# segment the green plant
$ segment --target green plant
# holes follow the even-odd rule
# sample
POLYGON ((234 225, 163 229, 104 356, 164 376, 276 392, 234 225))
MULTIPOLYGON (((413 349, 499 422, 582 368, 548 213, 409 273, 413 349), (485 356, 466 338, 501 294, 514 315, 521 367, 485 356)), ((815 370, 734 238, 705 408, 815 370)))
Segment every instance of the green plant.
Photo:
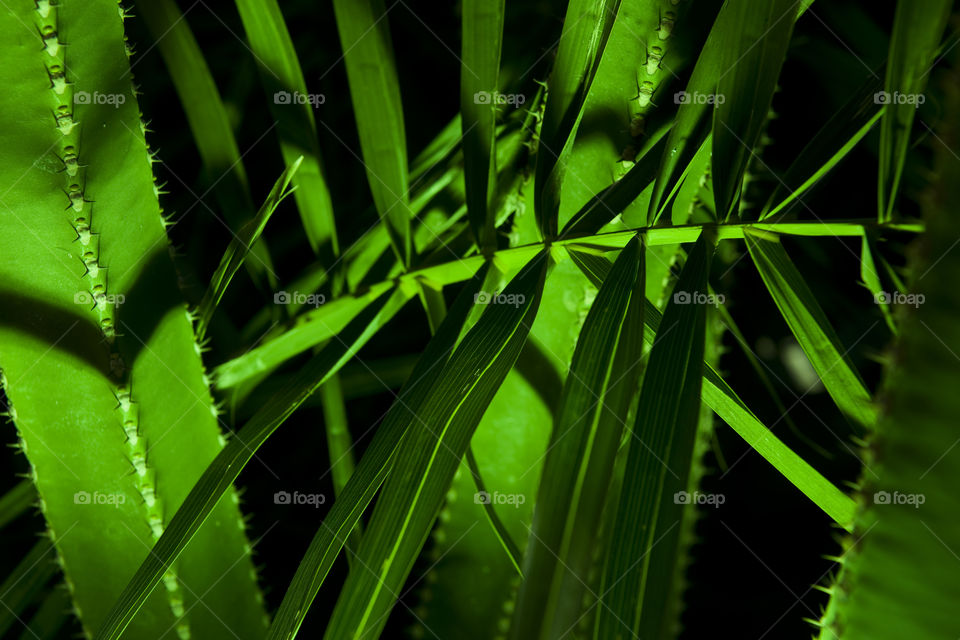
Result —
POLYGON ((820 510, 803 519, 821 535, 801 548, 811 558, 830 550, 830 527, 846 531, 834 578, 810 578, 831 596, 818 624, 822 638, 955 637, 948 596, 959 586, 950 562, 960 548, 955 512, 951 383, 956 377, 954 224, 947 213, 956 205, 956 72, 941 83, 936 66, 957 44, 946 32, 952 2, 899 3, 891 16, 876 7, 824 8, 809 1, 728 0, 707 8, 684 0, 466 1, 428 14, 456 17, 454 53, 445 125, 408 106, 417 81, 400 49, 412 46, 400 13, 433 32, 413 7, 376 0, 335 0, 330 7, 256 0, 203 10, 212 24, 173 0, 141 1, 130 13, 109 0, 18 0, 1 12, 0 119, 0 379, 20 452, 10 465, 27 476, 0 497, 0 528, 13 539, 39 528, 45 532, 0 586, 0 636, 119 638, 199 638, 388 637, 404 625, 417 638, 661 638, 701 632, 683 614, 697 609, 702 549, 718 543, 702 527, 728 523, 715 513, 728 497, 716 484, 734 470, 722 451, 740 446, 766 461, 748 483, 774 485, 820 510), (792 66, 810 57, 838 69, 818 78, 830 107, 804 121, 777 90, 802 97, 809 78, 792 66), (303 17, 321 12, 340 44, 309 55, 296 39, 303 17), (884 75, 849 61, 816 24, 888 57, 884 75), (156 99, 171 84, 190 135, 173 135, 156 99), (269 565, 285 553, 267 534, 302 522, 309 528, 287 552, 281 577, 269 565), (882 396, 869 356, 895 335, 894 355, 885 358, 882 396), (790 414, 818 384, 825 392, 812 421, 790 414), (144 72, 142 94, 131 82, 155 45, 167 72, 144 72), (877 216, 849 212, 849 193, 863 199, 877 192, 877 216), (835 309, 858 274, 863 287, 847 318, 835 309), (148 145, 155 135, 175 145, 166 169, 148 145), (783 366, 754 346, 781 334, 783 366), (239 151, 276 135, 274 157, 239 151), (215 30, 240 56, 217 55, 221 41, 193 36, 215 30), (261 539, 267 571, 255 572, 251 539, 261 539), (298 465, 312 475, 309 493, 289 479, 298 465), (904 268, 905 245, 919 234, 919 254, 904 268), (141 57, 131 53, 125 29, 145 40, 141 57), (777 111, 784 110, 804 135, 777 126, 777 111), (557 23, 541 31, 530 20, 554 11, 557 23), (190 210, 199 202, 221 224, 213 227, 190 210), (822 275, 824 265, 844 265, 834 283, 822 275), (927 125, 927 96, 944 107, 927 125), (315 82, 319 55, 329 55, 330 68, 315 82), (323 506, 316 523, 294 509, 323 506), (155 181, 167 169, 173 179, 168 195, 155 181), (139 109, 161 117, 153 134, 139 109), (168 200, 185 212, 163 216, 168 200), (254 497, 241 504, 237 481, 254 497))

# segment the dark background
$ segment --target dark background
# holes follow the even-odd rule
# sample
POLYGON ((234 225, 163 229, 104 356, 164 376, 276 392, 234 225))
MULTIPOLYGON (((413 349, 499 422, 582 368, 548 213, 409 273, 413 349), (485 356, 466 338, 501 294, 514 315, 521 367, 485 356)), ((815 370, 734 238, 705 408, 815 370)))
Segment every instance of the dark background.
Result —
MULTIPOLYGON (((716 447, 725 462, 709 453, 703 491, 727 496, 723 507, 703 510, 692 555, 682 637, 807 638, 815 631, 803 618, 817 618, 828 597, 810 586, 825 583, 833 563, 822 556, 839 553, 838 528, 727 427, 717 420, 716 447)), ((818 2, 798 23, 773 107, 780 117, 769 124, 765 163, 779 176, 805 144, 872 71, 882 78, 894 3, 889 1, 818 2)), ((728 307, 755 351, 762 352, 772 380, 803 438, 777 419, 781 416, 729 332, 721 370, 742 398, 789 446, 838 485, 857 480, 858 468, 850 429, 826 393, 808 390, 794 383, 779 354, 792 337, 748 260, 743 260, 715 285, 732 301, 728 307)), ((256 555, 269 607, 274 611, 326 509, 304 510, 296 522, 282 516, 272 500, 273 492, 297 486, 331 493, 322 413, 317 406, 301 408, 265 445, 241 476, 252 539, 261 538, 256 555), (279 482, 267 468, 283 475, 279 482)), ((151 124, 148 140, 163 162, 154 167, 169 193, 162 201, 167 212, 191 212, 170 231, 174 242, 188 258, 181 266, 198 293, 214 269, 229 238, 207 208, 195 202, 208 188, 185 118, 160 54, 142 22, 135 18, 127 23, 143 115, 151 124)), ((356 132, 331 4, 294 0, 281 3, 310 90, 328 98, 315 115, 337 134, 318 124, 322 154, 338 217, 341 248, 349 246, 374 220, 356 132)), ((457 3, 409 0, 390 9, 389 20, 398 65, 410 156, 416 155, 458 111, 459 69, 460 27, 457 3)), ((192 4, 180 3, 211 67, 225 102, 237 119, 236 134, 256 203, 262 201, 283 165, 273 133, 254 145, 272 122, 252 58, 242 42, 243 29, 233 4, 192 4)), ((879 385, 880 368, 875 360, 891 338, 866 289, 859 285, 859 240, 850 239, 787 241, 787 247, 846 345, 858 344, 852 355, 871 389, 879 385)), ((535 80, 546 80, 565 11, 563 2, 509 0, 503 59, 516 76, 529 69, 515 89, 533 94, 535 80)), ((871 217, 876 209, 876 131, 797 207, 798 219, 871 217)), ((266 233, 282 280, 293 278, 312 260, 291 198, 274 215, 266 233)), ((360 355, 366 361, 420 352, 429 336, 421 307, 410 305, 360 355)), ((385 414, 394 396, 385 392, 349 401, 348 412, 359 455, 370 439, 361 437, 385 414)), ((347 566, 340 558, 307 619, 300 637, 320 637, 347 566)), ((4 576, 31 545, 43 525, 38 515, 5 528, 4 576)), ((268 301, 251 297, 247 281, 223 302, 238 327, 268 301)), ((902 212, 915 215, 922 170, 914 167, 905 176, 902 212)), ((7 448, 4 454, 4 489, 27 468, 24 458, 7 448)), ((395 637, 414 622, 404 607, 396 607, 384 637, 395 637)), ((232 356, 235 345, 213 342, 208 367, 232 356)), ((935 99, 921 108, 920 118, 933 128, 940 116, 935 99)), ((895 264, 902 264, 900 240, 894 237, 882 250, 895 264)), ((765 195, 778 184, 776 176, 761 172, 756 186, 765 195)), ((698 11, 715 12, 720 3, 699 2, 698 11)), ((6 425, 4 441, 15 442, 13 425, 6 425)), ((211 192, 204 201, 215 212, 219 207, 211 192)), ((916 151, 918 168, 925 160, 922 147, 916 151)), ((716 264, 714 274, 728 270, 716 264)))

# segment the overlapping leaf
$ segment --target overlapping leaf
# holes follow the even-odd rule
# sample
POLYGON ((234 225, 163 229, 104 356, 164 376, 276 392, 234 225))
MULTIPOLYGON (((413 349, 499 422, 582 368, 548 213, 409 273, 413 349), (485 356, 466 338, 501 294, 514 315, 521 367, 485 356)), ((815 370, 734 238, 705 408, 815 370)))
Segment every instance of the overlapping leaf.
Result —
POLYGON ((479 248, 495 248, 493 212, 490 208, 496 173, 494 145, 496 140, 496 117, 499 89, 499 70, 505 8, 505 0, 466 0, 463 4, 463 34, 460 96, 462 119, 465 182, 468 216, 479 248))
POLYGON ((492 304, 459 345, 444 368, 439 383, 432 389, 419 414, 414 420, 375 509, 358 554, 358 561, 371 570, 351 572, 341 593, 326 632, 327 639, 356 638, 380 633, 421 548, 438 513, 448 486, 465 452, 474 430, 487 406, 518 356, 538 308, 548 261, 546 252, 540 254, 513 279, 502 294, 518 304, 492 304))
POLYGON ((398 309, 407 298, 399 289, 393 294, 384 294, 359 316, 333 341, 301 370, 295 381, 275 396, 257 412, 216 457, 195 485, 148 556, 141 565, 107 616, 96 635, 97 640, 113 640, 118 639, 168 568, 176 559, 214 507, 261 445, 323 382, 337 371, 398 309))
POLYGON ((879 221, 891 221, 906 160, 912 127, 919 105, 926 101, 924 91, 953 2, 949 0, 927 0, 923 2, 900 0, 897 4, 883 93, 876 94, 877 101, 886 105, 880 129, 878 193, 879 221))
POLYGON ((545 460, 524 567, 524 577, 511 630, 513 638, 558 638, 576 624, 591 564, 596 534, 622 433, 623 421, 638 385, 641 369, 644 286, 644 267, 642 240, 639 236, 628 243, 604 281, 583 326, 564 387, 545 460))
POLYGON ((696 303, 696 295, 706 291, 714 240, 707 230, 701 236, 689 257, 665 310, 658 337, 652 348, 640 395, 635 424, 629 438, 627 461, 604 571, 595 634, 596 638, 634 637, 662 637, 666 631, 664 625, 665 602, 673 576, 682 505, 674 495, 687 487, 700 404, 706 313, 705 305, 696 303))
POLYGON ((572 146, 573 138, 582 115, 582 109, 619 8, 620 0, 571 0, 568 4, 556 60, 549 82, 549 95, 541 128, 535 176, 535 208, 539 227, 544 237, 551 238, 557 236, 560 187, 563 180, 566 158, 572 146))
POLYGON ((260 71, 260 77, 272 116, 275 121, 284 161, 289 167, 302 155, 302 164, 293 182, 296 190, 294 195, 308 240, 325 264, 332 264, 339 251, 333 208, 320 154, 313 111, 323 96, 308 93, 298 58, 278 4, 276 0, 235 0, 245 31, 260 71))
POLYGON ((795 337, 829 393, 843 413, 856 425, 862 428, 872 427, 875 421, 876 411, 869 392, 848 355, 848 349, 842 345, 825 314, 800 273, 793 264, 776 235, 747 230, 745 234, 746 243, 751 256, 768 289, 795 337))
POLYGON ((444 321, 426 348, 384 419, 354 472, 311 542, 284 597, 268 635, 271 640, 288 640, 297 632, 325 578, 346 540, 346 535, 358 521, 381 485, 408 430, 441 377, 463 327, 475 303, 475 295, 479 293, 489 271, 489 266, 484 266, 474 276, 458 297, 444 321))
POLYGON ((288 187, 303 159, 302 155, 283 172, 253 220, 240 230, 228 246, 206 292, 197 309, 198 320, 196 326, 197 340, 202 342, 214 312, 234 276, 257 243, 268 221, 282 200, 289 194, 288 187))
POLYGON ((723 48, 722 66, 725 70, 719 78, 716 91, 717 105, 714 111, 712 157, 720 160, 712 164, 714 194, 718 219, 727 220, 736 209, 743 178, 766 119, 792 33, 796 0, 770 0, 759 4, 743 0, 729 0, 730 22, 725 33, 728 45, 723 48))
POLYGON ((410 229, 408 159, 400 90, 387 18, 383 0, 334 0, 333 4, 361 146, 363 161, 378 215, 386 221, 392 245, 402 266, 410 266, 413 250, 410 229))

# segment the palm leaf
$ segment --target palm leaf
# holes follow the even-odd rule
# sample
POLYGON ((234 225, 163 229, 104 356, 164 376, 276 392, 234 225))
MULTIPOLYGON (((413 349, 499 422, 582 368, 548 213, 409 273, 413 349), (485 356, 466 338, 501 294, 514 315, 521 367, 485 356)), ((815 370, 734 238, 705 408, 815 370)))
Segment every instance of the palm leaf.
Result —
POLYGON ((465 452, 472 434, 487 406, 518 356, 538 308, 548 261, 546 253, 541 253, 503 291, 504 296, 517 296, 518 305, 492 304, 453 353, 435 387, 431 390, 415 423, 411 425, 373 514, 358 555, 358 561, 371 571, 354 572, 348 577, 326 631, 326 638, 358 638, 368 634, 377 635, 386 623, 386 619, 440 509, 444 495, 465 452))
POLYGON ((339 251, 333 208, 320 154, 313 111, 314 106, 304 80, 298 57, 276 0, 235 0, 253 54, 259 67, 261 83, 267 96, 270 112, 275 120, 283 158, 288 168, 303 155, 302 164, 293 181, 296 201, 307 237, 313 250, 318 253, 325 264, 332 264, 339 251))
POLYGON ((210 464, 172 518, 168 526, 108 614, 95 636, 97 640, 117 640, 168 568, 177 558, 217 503, 261 445, 321 384, 338 370, 389 318, 407 296, 384 294, 359 316, 332 342, 303 368, 295 381, 275 396, 253 416, 210 464))
POLYGON ((796 3, 794 0, 774 0, 758 5, 754 2, 731 0, 731 30, 727 37, 737 45, 724 48, 722 65, 726 71, 720 76, 717 87, 718 103, 714 111, 713 136, 713 157, 725 159, 712 165, 714 194, 718 219, 727 220, 736 210, 744 175, 765 122, 792 33, 796 3))
POLYGON ((768 289, 795 337, 828 391, 842 412, 856 425, 862 428, 871 427, 875 421, 875 413, 870 394, 823 311, 800 273, 793 264, 776 235, 747 231, 745 237, 750 254, 768 289))
POLYGON ((950 0, 932 0, 922 3, 900 0, 897 6, 890 46, 883 94, 876 94, 877 101, 886 105, 880 129, 878 193, 879 221, 891 221, 906 160, 912 125, 943 33, 953 4, 950 0))
POLYGON ((418 361, 353 474, 311 542, 284 597, 268 635, 271 640, 288 640, 296 633, 333 563, 345 542, 345 536, 358 521, 381 485, 394 459, 395 454, 409 427, 438 381, 453 350, 489 271, 489 265, 480 269, 458 297, 444 321, 418 361))
POLYGON ((496 177, 495 156, 495 136, 500 58, 506 0, 466 0, 463 5, 463 32, 460 98, 462 119, 465 185, 468 214, 478 247, 482 249, 495 248, 493 212, 490 208, 496 177))
POLYGON ((568 4, 555 65, 548 83, 549 94, 541 127, 535 175, 535 209, 539 228, 545 238, 554 238, 557 233, 561 182, 565 172, 565 165, 592 81, 597 70, 620 5, 620 0, 571 0, 568 4))
POLYGON ((207 290, 198 306, 196 330, 197 340, 202 342, 214 313, 232 279, 249 254, 255 247, 266 225, 273 213, 282 201, 290 192, 288 188, 302 162, 302 155, 283 172, 253 220, 236 234, 224 254, 207 290))
MULTIPOLYGON (((712 366, 705 363, 703 375, 702 399, 713 411, 794 486, 799 490, 843 528, 850 531, 856 506, 854 502, 781 441, 760 421, 712 366)), ((571 251, 571 257, 598 288, 610 270, 610 262, 605 257, 571 251)), ((643 319, 645 326, 644 342, 652 345, 656 339, 662 318, 661 313, 651 301, 645 300, 643 319)))
POLYGON ((604 281, 582 328, 563 391, 543 469, 529 545, 524 560, 524 576, 510 633, 516 638, 559 637, 576 623, 588 577, 596 533, 622 432, 623 420, 636 391, 641 372, 644 272, 641 236, 627 244, 604 281))
POLYGON ((350 93, 357 124, 364 164, 377 212, 386 222, 393 248, 401 265, 409 266, 413 256, 410 225, 407 148, 399 83, 383 0, 334 0, 333 4, 350 88, 350 93))
POLYGON ((675 493, 687 489, 699 412, 706 315, 705 304, 685 304, 683 296, 706 291, 714 240, 704 231, 691 253, 665 310, 658 337, 652 348, 640 395, 635 425, 628 439, 627 462, 606 560, 595 633, 596 638, 639 637, 661 637, 666 633, 664 611, 674 572, 675 554, 683 505, 675 499, 675 493))

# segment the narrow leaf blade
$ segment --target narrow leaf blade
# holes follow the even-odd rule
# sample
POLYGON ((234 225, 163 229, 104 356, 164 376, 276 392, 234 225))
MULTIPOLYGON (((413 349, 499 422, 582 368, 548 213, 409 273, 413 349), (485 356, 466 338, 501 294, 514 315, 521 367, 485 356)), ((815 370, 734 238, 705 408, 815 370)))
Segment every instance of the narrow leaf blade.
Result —
POLYGON ((712 166, 714 194, 718 219, 727 220, 736 209, 743 177, 767 116, 792 32, 796 2, 792 0, 773 0, 758 4, 744 0, 731 0, 732 22, 728 39, 737 45, 724 48, 723 65, 727 70, 720 77, 717 87, 717 105, 714 111, 713 138, 713 158, 718 159, 712 166))
POLYGON ((469 285, 465 286, 405 383, 351 477, 312 540, 286 593, 268 633, 269 640, 288 640, 296 634, 325 578, 344 544, 346 535, 358 521, 382 483, 393 461, 395 454, 409 427, 441 375, 465 323, 474 306, 475 298, 489 272, 489 262, 473 276, 469 285))
POLYGON ((344 57, 363 158, 373 199, 379 216, 386 221, 392 245, 402 265, 410 266, 413 250, 410 225, 407 148, 399 83, 383 0, 334 0, 333 4, 344 57))
POLYGON ((297 379, 263 406, 233 438, 208 467, 171 520, 165 531, 113 606, 96 635, 97 640, 117 640, 156 586, 169 566, 174 562, 246 464, 265 441, 323 382, 337 371, 376 331, 399 308, 395 301, 407 299, 385 294, 362 314, 335 340, 322 351, 298 374, 297 379))
POLYGON ((496 109, 499 85, 499 70, 506 0, 465 0, 463 4, 462 30, 463 34, 461 76, 461 110, 462 118, 464 174, 468 215, 478 246, 482 249, 492 249, 496 247, 494 212, 490 207, 496 179, 495 155, 496 131, 496 109))
POLYGON ((513 279, 501 295, 517 301, 518 305, 492 304, 455 350, 407 435, 375 509, 358 555, 360 562, 372 570, 351 573, 340 595, 324 637, 333 639, 375 636, 381 631, 420 550, 440 509, 444 496, 483 413, 518 356, 538 308, 548 262, 547 253, 543 251, 513 279))
POLYGON ((855 424, 863 428, 870 427, 875 423, 876 412, 869 393, 826 316, 800 273, 793 264, 776 235, 746 229, 744 235, 749 252, 769 291, 798 342, 829 393, 843 413, 855 424))
POLYGON ((524 577, 511 630, 512 638, 559 638, 576 623, 593 558, 597 522, 601 516, 624 424, 623 419, 638 387, 642 349, 642 317, 645 283, 642 238, 629 241, 603 282, 580 333, 560 402, 540 481, 535 512, 524 562, 524 577))
POLYGON ((198 307, 197 340, 202 342, 216 308, 235 274, 256 245, 266 225, 273 213, 282 201, 291 192, 287 189, 302 161, 302 155, 281 174, 255 218, 236 234, 226 250, 206 292, 198 307))
POLYGON ((636 421, 630 438, 622 488, 603 577, 602 607, 598 614, 595 637, 662 637, 664 633, 664 601, 674 574, 674 551, 677 543, 682 505, 675 500, 675 493, 687 487, 700 405, 706 314, 705 305, 694 302, 697 292, 706 292, 713 239, 707 230, 701 236, 691 253, 665 310, 658 339, 653 346, 640 394, 636 421), (657 546, 657 562, 652 562, 653 547, 657 546))

